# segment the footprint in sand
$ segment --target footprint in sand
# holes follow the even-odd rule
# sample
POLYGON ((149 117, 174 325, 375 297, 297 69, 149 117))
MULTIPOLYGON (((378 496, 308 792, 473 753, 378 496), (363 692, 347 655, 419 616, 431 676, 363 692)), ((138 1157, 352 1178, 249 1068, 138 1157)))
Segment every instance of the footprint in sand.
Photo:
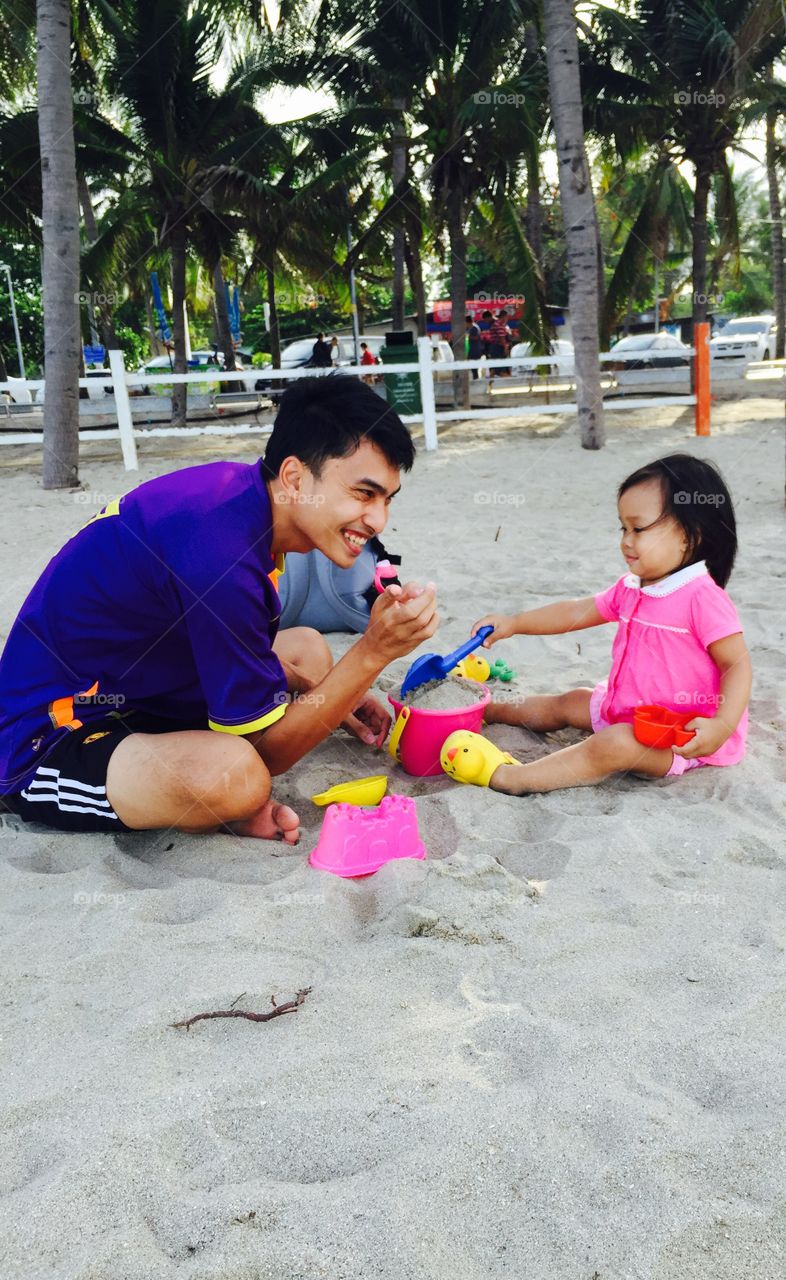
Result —
POLYGON ((552 880, 562 875, 571 859, 572 851, 569 846, 555 841, 542 841, 534 844, 521 844, 502 846, 496 854, 499 863, 511 874, 527 882, 552 880))
POLYGON ((742 865, 751 866, 769 870, 782 870, 786 865, 786 859, 783 854, 774 844, 770 845, 750 834, 738 837, 732 842, 727 851, 726 856, 732 861, 742 865))
POLYGON ((53 847, 45 843, 29 852, 20 853, 8 858, 9 864, 18 870, 47 875, 65 875, 92 865, 98 865, 101 846, 96 846, 94 853, 84 847, 81 837, 79 843, 63 841, 53 847))

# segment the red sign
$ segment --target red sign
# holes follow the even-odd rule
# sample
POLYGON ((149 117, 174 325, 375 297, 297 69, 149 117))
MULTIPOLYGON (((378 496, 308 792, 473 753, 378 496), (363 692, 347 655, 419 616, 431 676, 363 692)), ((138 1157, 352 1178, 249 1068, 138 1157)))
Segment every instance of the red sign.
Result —
MULTIPOLYGON (((484 311, 490 311, 495 317, 500 310, 504 309, 509 317, 517 319, 523 317, 525 302, 523 295, 477 294, 473 297, 466 300, 466 315, 472 315, 473 320, 480 320, 484 311)), ((433 320, 437 323, 451 323, 451 300, 432 301, 430 308, 433 313, 433 320)))

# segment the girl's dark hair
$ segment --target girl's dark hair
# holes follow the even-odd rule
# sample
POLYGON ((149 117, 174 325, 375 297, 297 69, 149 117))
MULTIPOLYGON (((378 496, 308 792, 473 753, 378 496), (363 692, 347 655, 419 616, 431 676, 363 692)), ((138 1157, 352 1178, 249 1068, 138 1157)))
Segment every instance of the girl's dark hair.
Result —
POLYGON ((638 484, 654 480, 660 483, 664 504, 664 514, 672 515, 682 527, 689 539, 685 565, 705 560, 710 574, 719 586, 725 587, 731 574, 737 550, 736 522, 731 495, 718 469, 709 463, 685 453, 675 453, 650 463, 628 476, 619 487, 618 498, 638 484))
POLYGON ((409 472, 416 456, 410 433, 396 412, 366 384, 350 375, 332 374, 325 378, 307 377, 292 382, 283 395, 263 460, 263 474, 268 478, 276 477, 285 457, 296 456, 318 477, 325 462, 330 458, 350 456, 364 439, 375 445, 393 467, 409 472))

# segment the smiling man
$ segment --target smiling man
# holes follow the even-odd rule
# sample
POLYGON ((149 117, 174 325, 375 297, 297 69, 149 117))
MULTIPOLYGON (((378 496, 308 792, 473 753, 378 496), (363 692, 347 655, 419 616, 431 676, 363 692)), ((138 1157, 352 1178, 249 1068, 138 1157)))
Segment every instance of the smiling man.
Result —
POLYGON ((0 659, 0 795, 7 808, 25 818, 70 831, 138 830, 167 827, 198 833, 229 826, 238 834, 297 841, 299 822, 294 811, 271 800, 271 777, 283 773, 342 723, 370 746, 383 744, 391 718, 367 690, 385 667, 432 635, 438 623, 433 585, 390 586, 374 605, 367 631, 335 665, 322 635, 303 627, 278 632, 279 605, 276 584, 286 552, 318 549, 337 565, 350 566, 369 538, 383 530, 403 471, 411 469, 415 451, 406 427, 370 388, 348 376, 301 379, 285 392, 263 461, 250 464, 217 461, 154 479, 106 507, 53 558, 22 607, 0 659))

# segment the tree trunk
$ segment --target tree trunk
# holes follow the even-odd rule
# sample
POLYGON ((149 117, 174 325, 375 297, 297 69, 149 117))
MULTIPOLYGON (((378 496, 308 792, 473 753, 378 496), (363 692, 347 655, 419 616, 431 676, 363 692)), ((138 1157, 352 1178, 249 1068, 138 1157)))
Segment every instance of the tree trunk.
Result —
POLYGON ((227 289, 219 261, 215 266, 213 274, 218 347, 223 351, 225 359, 224 368, 226 372, 231 372, 236 370, 235 354, 227 301, 227 289))
POLYGON ((414 299, 418 336, 426 336, 427 330, 427 307, 422 266, 420 239, 416 240, 408 234, 405 243, 405 252, 408 272, 414 299))
POLYGON ((704 157, 694 162, 696 171, 693 212, 692 251, 692 269, 693 297, 692 316, 694 325, 706 321, 708 308, 707 281, 707 207, 712 175, 711 166, 704 157))
MULTIPOLYGON (((467 272, 466 267, 467 251, 462 194, 457 183, 447 194, 447 221, 451 258, 451 344, 455 360, 464 360, 466 356, 466 332, 467 272)), ((454 373, 453 380, 454 400, 456 407, 468 407, 470 399, 469 384, 469 371, 454 373)))
POLYGON ((771 235, 771 267, 773 286, 773 308, 776 319, 775 359, 784 359, 784 331, 786 315, 786 303, 784 295, 784 259, 782 209, 778 184, 776 161, 775 111, 769 110, 766 119, 766 157, 771 235))
POLYGON ((601 289, 596 216, 589 168, 585 152, 576 26, 571 0, 544 0, 544 18, 550 98, 557 147, 560 193, 569 271, 569 303, 575 354, 578 416, 582 448, 601 449, 605 440, 599 358, 599 300, 601 289))
MULTIPOLYGON (((174 373, 187 373, 185 322, 186 256, 185 229, 181 211, 176 211, 169 237, 172 277, 174 361, 174 373)), ((187 409, 187 384, 174 384, 172 398, 172 426, 185 426, 187 409)))
MULTIPOLYGON (((527 196, 525 220, 526 236, 538 266, 542 271, 542 212, 540 192, 540 166, 539 161, 540 139, 534 138, 531 145, 527 144, 525 157, 527 176, 527 196)), ((528 57, 535 61, 540 60, 540 46, 536 24, 530 21, 525 28, 525 46, 528 57)), ((527 305, 531 304, 528 298, 527 305)))
POLYGON ((156 324, 154 319, 151 299, 147 287, 144 292, 144 302, 150 343, 151 357, 156 357, 164 354, 164 348, 157 331, 156 324))
MULTIPOLYGON (((79 200, 81 207, 87 241, 91 246, 98 238, 98 229, 88 184, 84 172, 78 172, 77 176, 79 200)), ((98 313, 102 341, 107 351, 118 347, 118 341, 115 330, 112 312, 112 303, 109 299, 110 295, 102 292, 95 303, 98 313)))
POLYGON ((80 258, 78 201, 73 124, 73 104, 70 71, 71 55, 71 6, 69 0, 37 0, 38 117, 42 188, 43 278, 45 386, 43 460, 43 485, 45 489, 72 487, 78 484, 78 386, 80 347, 78 303, 80 258))
MULTIPOLYGON (((404 209, 400 204, 394 214, 393 243, 392 328, 400 331, 404 326, 405 302, 405 248, 404 209)), ((392 138, 392 180, 394 193, 405 181, 407 166, 407 139, 404 125, 403 114, 406 104, 403 99, 397 98, 393 100, 393 108, 398 112, 392 138)))
POLYGON ((267 298, 269 310, 269 330, 272 364, 274 368, 280 368, 281 360, 281 349, 279 319, 276 298, 275 273, 272 268, 268 268, 266 272, 267 298))

